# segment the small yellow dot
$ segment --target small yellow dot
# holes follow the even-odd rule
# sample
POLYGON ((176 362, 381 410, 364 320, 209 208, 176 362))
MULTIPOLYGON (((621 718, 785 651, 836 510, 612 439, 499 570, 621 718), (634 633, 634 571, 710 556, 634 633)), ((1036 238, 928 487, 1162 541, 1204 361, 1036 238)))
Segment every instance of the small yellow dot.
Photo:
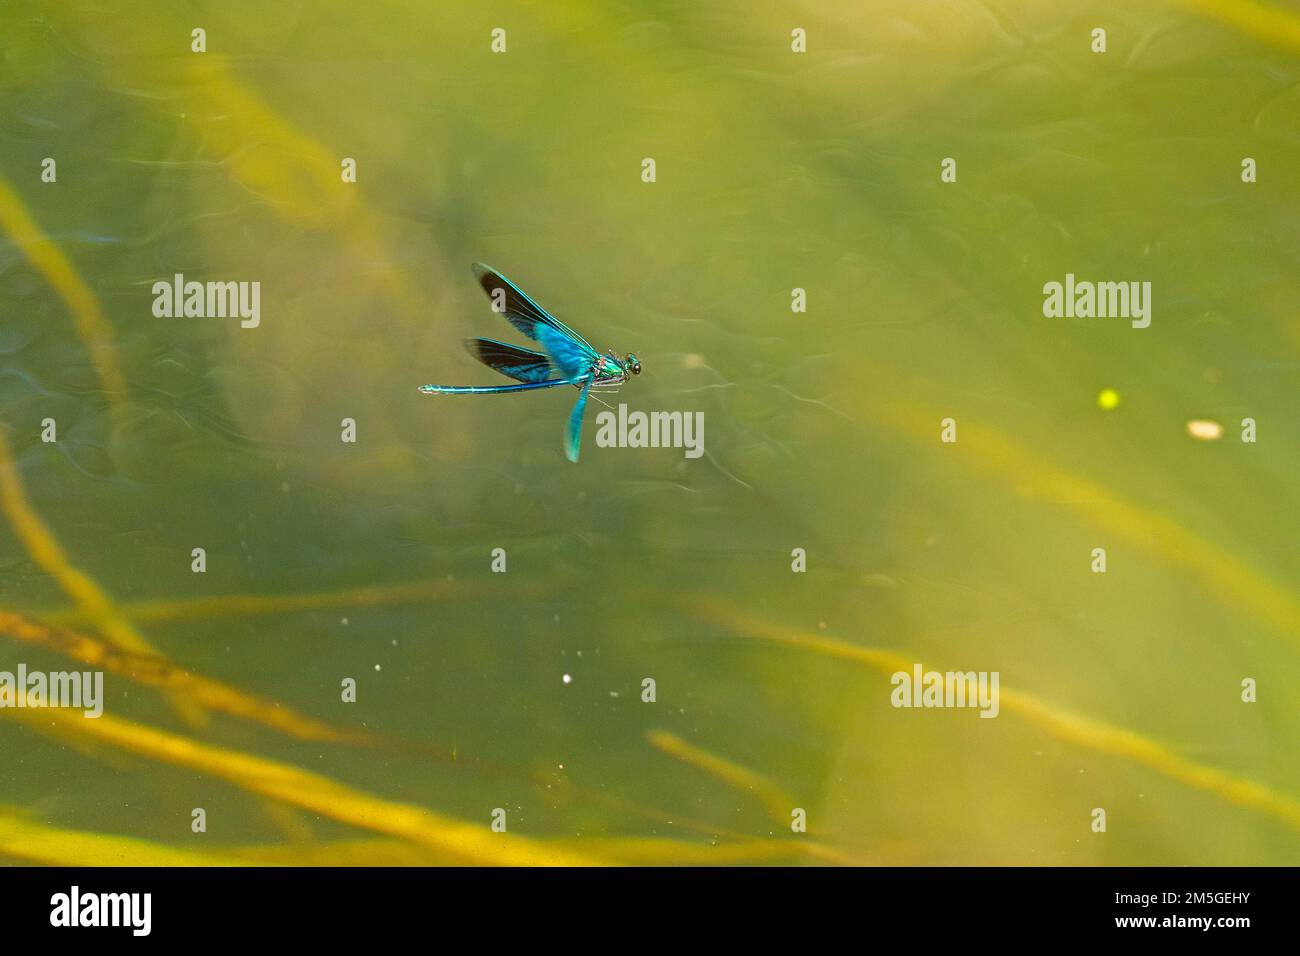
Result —
POLYGON ((1097 400, 1098 407, 1104 410, 1112 410, 1118 407, 1120 403, 1120 397, 1118 392, 1113 389, 1107 388, 1098 393, 1097 400))

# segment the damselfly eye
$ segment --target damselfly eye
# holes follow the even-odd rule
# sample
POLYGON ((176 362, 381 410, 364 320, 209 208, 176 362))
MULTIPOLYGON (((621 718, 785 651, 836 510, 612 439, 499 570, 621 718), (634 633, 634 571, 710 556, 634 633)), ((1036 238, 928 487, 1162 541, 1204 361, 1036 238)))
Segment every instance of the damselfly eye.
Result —
POLYGON ((633 375, 639 375, 641 372, 641 365, 635 354, 629 353, 626 360, 627 365, 633 375))

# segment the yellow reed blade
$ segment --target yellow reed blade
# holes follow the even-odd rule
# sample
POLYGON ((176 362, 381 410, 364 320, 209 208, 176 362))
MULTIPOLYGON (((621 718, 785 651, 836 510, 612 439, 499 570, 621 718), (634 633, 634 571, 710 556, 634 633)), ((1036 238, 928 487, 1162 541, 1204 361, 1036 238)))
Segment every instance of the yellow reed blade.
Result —
MULTIPOLYGON (((1252 780, 1188 760, 1140 734, 1060 708, 1026 692, 1004 687, 999 690, 1002 711, 1018 713, 1056 737, 1098 752, 1129 760, 1185 785, 1213 795, 1239 807, 1266 813, 1300 830, 1300 802, 1252 780)), ((857 645, 763 620, 718 599, 700 597, 691 604, 694 611, 743 635, 866 665, 887 675, 912 669, 916 661, 892 652, 857 645)))
POLYGON ((0 608, 0 632, 24 643, 58 652, 92 668, 119 674, 144 685, 155 687, 213 710, 259 723, 299 739, 353 743, 378 743, 377 738, 361 732, 338 729, 281 705, 275 701, 247 693, 229 685, 194 674, 156 655, 133 653, 114 648, 92 637, 69 630, 52 628, 0 608))
POLYGON ((504 832, 494 833, 486 826, 447 817, 421 807, 385 800, 312 772, 266 758, 210 744, 106 714, 96 719, 85 719, 80 712, 56 708, 2 708, 0 713, 31 721, 39 721, 142 756, 228 781, 246 790, 351 825, 402 839, 444 854, 460 863, 473 865, 544 866, 585 866, 609 862, 571 850, 549 846, 545 842, 504 832))

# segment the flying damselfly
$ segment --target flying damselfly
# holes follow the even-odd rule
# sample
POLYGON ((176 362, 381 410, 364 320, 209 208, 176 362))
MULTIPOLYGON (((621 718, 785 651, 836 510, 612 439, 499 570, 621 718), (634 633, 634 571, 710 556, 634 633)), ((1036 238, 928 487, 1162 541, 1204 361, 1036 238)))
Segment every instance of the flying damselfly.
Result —
POLYGON ((473 270, 480 284, 490 297, 494 311, 503 314, 518 331, 541 344, 543 351, 537 351, 487 338, 469 338, 464 342, 471 355, 517 383, 509 385, 472 386, 422 385, 418 390, 433 394, 492 394, 521 392, 570 384, 580 389, 578 399, 570 414, 565 437, 565 452, 570 461, 578 461, 584 411, 590 391, 616 388, 641 372, 641 366, 634 352, 620 358, 611 348, 605 355, 599 353, 579 334, 552 316, 509 280, 487 265, 475 262, 473 270))

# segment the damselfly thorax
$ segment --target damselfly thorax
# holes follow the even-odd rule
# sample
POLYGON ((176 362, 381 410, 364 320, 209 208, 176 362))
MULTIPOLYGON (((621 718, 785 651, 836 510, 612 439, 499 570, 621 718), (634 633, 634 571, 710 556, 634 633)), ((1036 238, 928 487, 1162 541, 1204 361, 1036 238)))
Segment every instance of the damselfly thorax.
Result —
POLYGON ((620 358, 611 348, 605 356, 601 356, 591 369, 591 377, 592 387, 596 389, 616 389, 628 381, 631 376, 640 373, 640 366, 634 354, 629 354, 628 359, 620 358))

